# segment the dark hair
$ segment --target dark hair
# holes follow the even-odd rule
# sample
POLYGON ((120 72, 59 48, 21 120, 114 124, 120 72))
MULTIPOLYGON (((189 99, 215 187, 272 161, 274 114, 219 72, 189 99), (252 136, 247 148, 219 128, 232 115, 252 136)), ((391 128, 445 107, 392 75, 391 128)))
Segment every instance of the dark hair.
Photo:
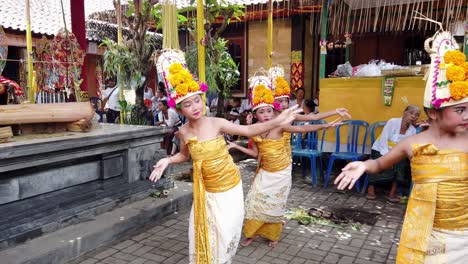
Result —
POLYGON ((165 89, 165 84, 163 82, 159 82, 158 85, 158 91, 164 95, 165 96, 167 96, 166 87, 165 89))
POLYGON ((241 100, 240 98, 233 98, 234 103, 235 102, 239 102, 240 104, 241 100))
POLYGON ((307 107, 313 112, 315 107, 316 107, 316 105, 314 101, 310 99, 309 99, 305 100, 304 106, 305 105, 307 107))
POLYGON ((158 102, 162 103, 165 107, 168 107, 168 104, 167 100, 161 100, 158 102))
POLYGON ((295 91, 296 95, 298 91, 301 90, 305 93, 305 89, 303 88, 297 88, 295 91))
POLYGON ((429 117, 430 120, 429 110, 433 110, 437 111, 435 112, 439 114, 443 111, 442 110, 441 108, 437 109, 430 108, 424 107, 423 110, 424 108, 424 113, 425 113, 427 117, 429 117))
POLYGON ((116 77, 108 77, 105 81, 106 85, 109 81, 113 81, 115 84, 117 82, 116 77))

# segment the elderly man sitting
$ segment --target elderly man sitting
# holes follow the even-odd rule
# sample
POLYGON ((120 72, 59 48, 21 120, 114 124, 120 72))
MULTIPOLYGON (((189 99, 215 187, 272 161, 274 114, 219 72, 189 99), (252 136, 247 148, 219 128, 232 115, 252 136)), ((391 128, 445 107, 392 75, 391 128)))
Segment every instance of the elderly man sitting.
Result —
MULTIPOLYGON (((421 112, 419 106, 409 105, 404 111, 402 118, 393 118, 389 120, 384 127, 382 132, 378 139, 373 144, 371 152, 371 158, 376 159, 389 152, 391 148, 404 138, 417 134, 416 126, 421 112)), ((409 162, 409 160, 404 160, 393 167, 378 174, 369 175, 369 185, 367 197, 368 199, 372 200, 376 198, 375 189, 375 185, 380 184, 378 185, 391 183, 391 188, 387 200, 391 202, 398 202, 401 200, 397 196, 397 184, 403 184, 408 185, 411 181, 411 172, 409 162)))

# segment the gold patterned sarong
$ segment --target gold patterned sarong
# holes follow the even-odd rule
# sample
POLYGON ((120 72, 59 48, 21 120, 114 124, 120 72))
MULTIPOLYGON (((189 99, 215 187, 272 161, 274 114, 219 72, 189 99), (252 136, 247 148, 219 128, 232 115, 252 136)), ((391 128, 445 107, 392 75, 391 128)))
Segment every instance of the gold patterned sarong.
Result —
POLYGON ((246 204, 246 220, 244 224, 243 231, 244 235, 249 238, 257 236, 261 236, 273 241, 279 241, 283 225, 282 221, 287 199, 291 186, 291 161, 285 146, 284 134, 281 139, 274 140, 270 139, 262 139, 254 136, 253 140, 257 145, 259 152, 259 169, 256 174, 253 184, 247 195, 246 204))
MULTIPOLYGON (((226 144, 223 137, 219 137, 215 139, 201 142, 196 139, 190 139, 187 143, 193 162, 193 194, 194 200, 193 204, 194 242, 195 246, 193 260, 196 264, 218 264, 217 257, 213 254, 212 250, 219 251, 214 244, 209 238, 210 234, 208 219, 219 219, 215 216, 210 217, 207 213, 207 196, 212 196, 218 193, 226 193, 230 190, 239 185, 241 180, 239 171, 237 167, 234 163, 226 148, 226 144)), ((242 203, 242 192, 240 186, 240 201, 231 201, 234 203, 242 203)), ((211 223, 212 226, 222 225, 224 223, 211 223)), ((225 243, 232 243, 230 239, 226 239, 225 243)), ((240 233, 241 224, 238 229, 240 233)), ((243 212, 240 213, 242 218, 243 212)), ((234 242, 234 246, 238 245, 234 242)))
POLYGON ((426 256, 436 254, 446 254, 444 242, 436 249, 430 245, 431 238, 439 230, 455 231, 465 233, 468 228, 468 177, 467 172, 468 154, 460 151, 440 151, 432 144, 414 144, 413 149, 413 157, 411 161, 412 176, 414 184, 406 211, 397 258, 397 263, 420 264, 425 262, 426 256))

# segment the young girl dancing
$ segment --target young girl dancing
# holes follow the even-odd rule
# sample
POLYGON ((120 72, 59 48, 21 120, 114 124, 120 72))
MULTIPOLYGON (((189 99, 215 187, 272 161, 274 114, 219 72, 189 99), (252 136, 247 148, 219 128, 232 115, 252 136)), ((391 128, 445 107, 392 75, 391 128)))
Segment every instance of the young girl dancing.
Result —
MULTIPOLYGON (((279 76, 274 76, 273 81, 274 96, 276 104, 279 104, 279 113, 289 108, 290 102, 291 93, 290 88, 287 82, 282 75, 277 75, 279 76)), ((351 118, 351 116, 346 108, 337 108, 336 110, 319 113, 317 114, 311 113, 304 115, 298 115, 294 121, 303 121, 301 122, 313 121, 327 118, 335 115, 339 115, 345 118, 351 118)), ((287 132, 283 134, 284 145, 291 158, 291 133, 287 132)))
MULTIPOLYGON (((283 225, 283 217, 288 195, 292 184, 291 173, 291 165, 290 154, 285 147, 283 137, 283 133, 308 132, 335 126, 340 123, 336 121, 329 124, 294 126, 290 125, 276 128, 253 138, 252 150, 237 145, 231 142, 228 147, 237 149, 255 158, 258 158, 259 164, 255 177, 246 199, 246 218, 243 229, 243 233, 247 239, 241 244, 247 247, 257 236, 261 236, 269 240, 269 247, 275 247, 279 241, 283 225)), ((271 90, 262 84, 255 86, 252 90, 252 109, 259 123, 264 123, 275 119, 274 98, 271 90)))
POLYGON ((170 82, 170 105, 176 106, 178 111, 187 118, 188 122, 179 129, 179 136, 181 141, 180 152, 173 156, 159 160, 150 176, 150 181, 157 181, 169 164, 176 164, 188 160, 190 155, 193 160, 193 177, 194 185, 193 190, 194 200, 190 217, 189 230, 189 263, 206 264, 212 264, 231 263, 231 259, 235 255, 240 238, 244 212, 244 206, 241 179, 239 171, 228 152, 223 135, 225 133, 245 136, 249 137, 266 132, 274 128, 287 126, 301 110, 292 109, 283 113, 278 117, 268 122, 247 126, 236 125, 224 119, 207 117, 202 114, 204 106, 201 95, 207 88, 205 84, 200 85, 194 81, 192 75, 181 64, 175 63, 169 67, 167 78, 170 82))
POLYGON ((400 161, 408 157, 411 163, 412 179, 414 184, 406 212, 397 255, 397 263, 466 263, 468 256, 468 143, 468 65, 464 54, 456 50, 458 45, 449 32, 438 31, 435 36, 427 41, 425 47, 431 57, 431 66, 424 97, 424 104, 425 110, 430 119, 430 125, 428 130, 407 138, 398 143, 390 152, 375 160, 368 160, 364 162, 352 162, 345 167, 335 181, 338 189, 351 188, 363 173, 376 173, 389 168, 400 161), (428 45, 432 40, 432 48, 428 45))

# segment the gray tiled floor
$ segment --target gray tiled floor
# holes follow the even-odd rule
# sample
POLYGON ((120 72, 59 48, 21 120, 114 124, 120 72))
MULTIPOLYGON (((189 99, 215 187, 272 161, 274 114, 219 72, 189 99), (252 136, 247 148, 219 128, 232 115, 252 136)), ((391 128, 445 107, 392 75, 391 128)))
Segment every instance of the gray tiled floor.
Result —
MULTIPOLYGON (((288 221, 284 228, 279 245, 273 249, 269 248, 265 240, 259 239, 247 247, 239 249, 233 263, 279 264, 288 263, 294 264, 335 263, 343 264, 350 263, 362 264, 373 263, 395 263, 396 250, 405 207, 400 204, 391 204, 381 200, 369 201, 362 194, 358 194, 354 191, 346 192, 340 192, 332 187, 326 189, 313 187, 303 181, 301 176, 295 176, 293 186, 288 203, 288 208, 301 207, 307 208, 314 207, 334 208, 349 207, 362 209, 380 214, 377 223, 373 226, 363 225, 359 231, 312 224, 307 226, 300 225, 294 220, 288 221)), ((132 236, 123 239, 105 247, 99 248, 72 262, 84 264, 106 263, 111 264, 151 264, 160 263, 169 264, 174 263, 179 264, 188 263, 188 243, 187 232, 189 210, 187 209, 150 226, 146 226, 132 236)), ((255 164, 252 160, 239 163, 242 172, 245 192, 247 191, 255 169, 255 164)))

